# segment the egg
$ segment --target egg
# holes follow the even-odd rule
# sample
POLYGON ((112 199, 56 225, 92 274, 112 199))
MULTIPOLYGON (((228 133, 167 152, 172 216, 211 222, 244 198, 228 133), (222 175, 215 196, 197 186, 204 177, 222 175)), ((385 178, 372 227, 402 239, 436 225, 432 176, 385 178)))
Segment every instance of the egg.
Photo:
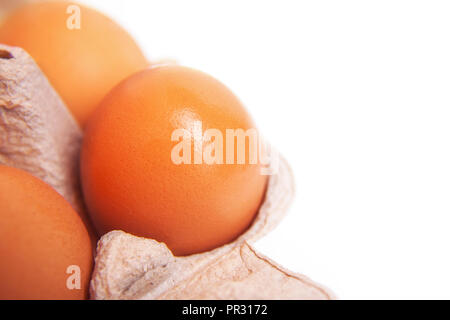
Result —
MULTIPOLYGON (((267 179, 261 172, 261 164, 248 161, 229 164, 226 160, 236 160, 237 152, 232 157, 222 154, 226 144, 215 145, 215 152, 211 152, 213 139, 209 139, 205 133, 226 135, 227 129, 256 130, 252 119, 241 103, 229 89, 207 74, 180 66, 165 66, 142 71, 126 79, 109 93, 92 116, 86 128, 81 155, 81 174, 83 191, 90 215, 99 233, 103 234, 112 230, 122 230, 138 236, 154 239, 166 243, 175 255, 186 255, 207 251, 232 241, 246 230, 253 220, 264 197, 267 179), (188 133, 186 140, 180 138, 184 133, 188 133), (224 156, 215 158, 214 153, 224 156)), ((244 153, 248 158, 249 152, 248 147, 244 153)))
POLYGON ((92 9, 73 2, 61 1, 39 1, 26 4, 17 9, 3 21, 0 27, 0 43, 23 48, 33 57, 67 105, 82 127, 89 116, 103 98, 115 85, 128 76, 147 67, 149 64, 143 53, 131 36, 121 27, 111 19, 92 9))
POLYGON ((88 288, 91 270, 93 265, 92 248, 88 233, 82 221, 66 200, 47 184, 25 172, 18 169, 0 165, 0 300, 11 299, 31 299, 35 300, 48 299, 84 299, 88 297, 88 288))

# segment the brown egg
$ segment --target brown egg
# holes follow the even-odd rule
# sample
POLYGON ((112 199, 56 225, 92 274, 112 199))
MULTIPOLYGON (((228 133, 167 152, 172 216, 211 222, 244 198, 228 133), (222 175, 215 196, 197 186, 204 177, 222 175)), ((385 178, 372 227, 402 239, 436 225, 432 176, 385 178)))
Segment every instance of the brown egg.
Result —
MULTIPOLYGON (((249 163, 250 143, 245 144, 242 153, 247 160, 240 164, 234 161, 237 155, 237 142, 230 154, 224 152, 228 147, 225 142, 226 133, 229 129, 256 130, 253 120, 239 100, 229 89, 209 75, 192 69, 178 66, 167 66, 142 71, 128 78, 110 92, 91 118, 85 132, 81 158, 81 172, 84 195, 93 221, 100 234, 119 229, 130 233, 164 242, 177 255, 186 255, 207 251, 232 241, 246 230, 253 220, 264 198, 267 176, 261 175, 261 163, 249 163), (189 162, 194 153, 207 156, 212 142, 206 138, 207 131, 223 135, 223 145, 216 144, 214 153, 217 161, 208 164, 206 159, 197 163, 176 163, 172 156, 180 155, 178 151, 174 152, 182 142, 174 141, 173 135, 178 131, 192 132, 193 141, 189 140, 189 162), (225 163, 225 154, 232 157, 233 164, 225 163)), ((226 141, 234 144, 234 137, 226 141)))
POLYGON ((87 299, 90 275, 93 263, 92 248, 88 233, 82 221, 66 200, 49 186, 40 180, 21 170, 0 165, 0 299, 87 299))
POLYGON ((23 48, 35 59, 54 87, 62 97, 77 120, 83 126, 88 117, 109 90, 122 80, 133 73, 147 67, 149 63, 131 36, 115 22, 97 11, 71 2, 61 1, 41 1, 34 3, 26 4, 7 17, 0 27, 0 43, 23 48))

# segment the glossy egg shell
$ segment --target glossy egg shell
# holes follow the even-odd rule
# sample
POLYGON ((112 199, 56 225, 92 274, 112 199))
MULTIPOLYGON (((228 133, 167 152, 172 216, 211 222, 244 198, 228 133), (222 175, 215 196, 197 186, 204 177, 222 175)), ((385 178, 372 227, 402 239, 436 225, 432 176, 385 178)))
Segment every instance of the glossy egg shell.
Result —
POLYGON ((132 76, 113 89, 93 115, 86 129, 81 158, 81 172, 84 195, 92 219, 100 235, 116 229, 164 242, 177 255, 186 255, 210 250, 233 240, 245 231, 253 220, 264 197, 267 177, 260 174, 260 164, 175 164, 170 155, 176 143, 171 140, 174 130, 183 129, 193 132, 201 121, 203 131, 211 127, 224 133, 227 128, 248 130, 255 127, 251 118, 241 103, 231 91, 221 83, 205 73, 179 66, 166 66, 143 71, 132 76))

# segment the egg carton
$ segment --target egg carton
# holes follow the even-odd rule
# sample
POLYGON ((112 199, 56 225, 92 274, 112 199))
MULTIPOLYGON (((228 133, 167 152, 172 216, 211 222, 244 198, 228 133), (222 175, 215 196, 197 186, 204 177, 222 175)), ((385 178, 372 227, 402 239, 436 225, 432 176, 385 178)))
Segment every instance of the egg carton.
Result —
MULTIPOLYGON (((287 270, 255 250, 253 244, 273 229, 283 218, 294 196, 294 179, 288 163, 281 156, 277 173, 270 176, 264 200, 250 228, 233 242, 208 252, 182 257, 175 257, 165 244, 151 239, 137 237, 119 230, 107 233, 98 241, 93 272, 90 285, 90 299, 331 299, 335 297, 331 291, 304 276, 287 270)), ((25 170, 50 184, 76 208, 85 222, 89 226, 82 199, 77 171, 82 132, 53 88, 29 55, 21 49, 0 45, 0 131, 4 141, 0 141, 0 163, 25 170)), ((290 250, 288 244, 281 249, 290 250)))
MULTIPOLYGON (((94 271, 91 283, 91 298, 98 299, 259 299, 332 299, 334 294, 304 276, 290 272, 255 250, 252 244, 272 230, 282 219, 294 196, 294 184, 292 173, 286 161, 281 159, 278 173, 270 177, 265 199, 251 227, 234 242, 211 251, 184 257, 174 257, 164 243, 131 235, 121 231, 113 231, 103 236, 98 245, 94 271)), ((289 250, 288 245, 282 250, 289 250)))

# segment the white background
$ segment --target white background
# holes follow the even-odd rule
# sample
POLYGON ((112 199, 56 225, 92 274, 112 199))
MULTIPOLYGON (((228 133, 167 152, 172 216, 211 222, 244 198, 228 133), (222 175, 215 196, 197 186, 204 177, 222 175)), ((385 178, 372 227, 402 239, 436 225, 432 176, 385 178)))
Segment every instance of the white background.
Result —
POLYGON ((261 130, 286 157, 295 171, 297 186, 296 200, 287 217, 275 231, 257 244, 259 250, 291 270, 302 273, 332 289, 341 299, 450 298, 450 149, 450 1, 356 1, 188 1, 96 0, 83 2, 100 9, 119 21, 134 36, 152 60, 172 58, 182 64, 210 73, 230 87, 247 106, 261 130))

